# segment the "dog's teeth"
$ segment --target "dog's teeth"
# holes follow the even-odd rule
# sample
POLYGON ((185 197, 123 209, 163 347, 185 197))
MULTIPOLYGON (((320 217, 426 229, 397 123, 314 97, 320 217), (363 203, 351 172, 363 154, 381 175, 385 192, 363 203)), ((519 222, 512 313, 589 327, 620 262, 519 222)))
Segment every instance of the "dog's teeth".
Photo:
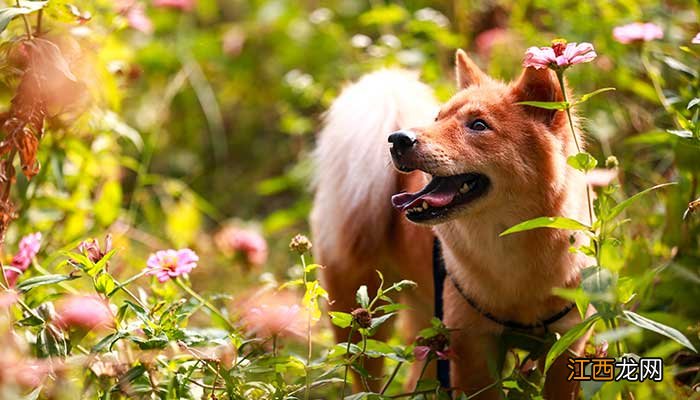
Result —
POLYGON ((465 193, 469 191, 470 189, 468 183, 464 183, 460 189, 459 190, 460 193, 465 193))
POLYGON ((422 208, 425 210, 427 210, 429 206, 427 202, 425 201, 423 201, 422 204, 422 208))

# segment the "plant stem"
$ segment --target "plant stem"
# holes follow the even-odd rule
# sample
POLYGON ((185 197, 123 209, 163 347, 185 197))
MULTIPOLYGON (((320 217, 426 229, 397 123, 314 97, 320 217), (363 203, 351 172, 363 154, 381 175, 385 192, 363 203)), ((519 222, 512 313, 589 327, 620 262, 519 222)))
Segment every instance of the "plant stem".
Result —
MULTIPOLYGON (((345 397, 345 392, 347 384, 347 380, 349 368, 349 364, 346 364, 344 374, 344 376, 342 388, 340 393, 340 397, 341 399, 345 397)), ((346 351, 346 357, 350 352, 350 348, 352 337, 354 333, 354 323, 351 327, 348 338, 347 342, 346 351)))
POLYGON ((640 56, 642 64, 646 73, 650 80, 658 98, 661 104, 667 112, 672 113, 674 112, 668 100, 663 92, 663 90, 658 80, 658 75, 653 71, 650 63, 648 57, 648 52, 644 49, 642 49, 640 56))
MULTIPOLYGON (((38 314, 31 308, 25 303, 18 296, 16 301, 24 310, 32 316, 38 319, 43 323, 47 322, 38 314)), ((2 268, 3 282, 4 283, 0 283, 0 288, 5 291, 9 291, 11 290, 7 284, 4 271, 5 273, 4 265, 0 263, 0 267, 2 268)))
MULTIPOLYGON (((312 355, 312 348, 311 325, 312 321, 311 308, 311 302, 310 301, 307 307, 307 362, 305 368, 305 399, 308 400, 310 397, 310 389, 311 383, 310 379, 309 368, 311 363, 312 355)), ((307 278, 306 264, 305 259, 303 254, 300 255, 303 269, 303 277, 304 287, 306 291, 308 279, 307 278)))
MULTIPOLYGON (((364 368, 365 357, 367 345, 367 338, 366 334, 363 333, 363 331, 359 331, 362 335, 363 345, 360 361, 360 365, 364 368)), ((363 375, 361 373, 361 380, 366 391, 370 393, 371 390, 367 381, 367 378, 363 375)))
MULTIPOLYGON (((28 39, 33 39, 33 37, 30 24, 26 14, 22 14, 22 18, 24 22, 25 28, 27 35, 28 39)), ((20 4, 19 0, 16 0, 16 6, 20 8, 23 8, 20 4)))
POLYGON ((391 383, 395 378, 399 370, 403 364, 403 362, 398 362, 387 381, 382 389, 380 393, 382 395, 386 392, 389 387, 391 383))
POLYGON ((40 9, 37 14, 37 15, 36 34, 38 35, 41 33, 42 25, 43 9, 40 9))
MULTIPOLYGON (((428 356, 428 358, 426 358, 425 362, 422 368, 419 376, 416 382, 416 386, 413 391, 416 391, 420 382, 422 379, 426 371, 429 364, 432 360, 432 356, 428 356)), ((426 398, 426 393, 423 393, 422 396, 425 400, 426 398)))
POLYGON ((124 281, 125 282, 120 283, 115 279, 113 277, 113 279, 117 285, 111 292, 106 295, 110 297, 119 290, 143 276, 149 271, 145 269, 131 277, 124 281))
POLYGON ((218 317, 224 321, 228 328, 232 331, 236 331, 236 329, 230 322, 219 310, 197 293, 193 289, 187 285, 183 283, 179 277, 173 279, 178 286, 197 300, 202 304, 209 310, 218 317))
MULTIPOLYGON (((568 101, 568 98, 564 83, 563 70, 559 69, 556 72, 557 78, 559 82, 562 93, 563 99, 566 105, 565 111, 566 111, 570 129, 572 134, 577 151, 579 154, 582 151, 579 143, 573 123, 571 112, 571 106, 568 101)), ((589 217, 590 225, 593 226, 593 215, 591 199, 590 194, 590 188, 588 184, 586 184, 586 191, 587 205, 589 217)))

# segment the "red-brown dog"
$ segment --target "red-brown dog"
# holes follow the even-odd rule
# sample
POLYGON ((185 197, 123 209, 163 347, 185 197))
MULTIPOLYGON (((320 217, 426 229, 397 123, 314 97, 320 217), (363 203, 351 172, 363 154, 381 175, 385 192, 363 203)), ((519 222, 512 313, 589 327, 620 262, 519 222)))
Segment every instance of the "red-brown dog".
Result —
MULTIPOLYGON (((518 105, 523 101, 560 101, 563 97, 556 77, 552 71, 526 68, 518 80, 508 84, 489 78, 460 49, 456 56, 458 92, 440 108, 428 88, 407 72, 386 70, 370 74, 343 91, 330 110, 316 150, 317 190, 311 218, 317 261, 326 266, 322 279, 333 301, 332 309, 347 312, 355 307, 355 292, 360 285, 376 282, 375 268, 381 270, 388 280, 410 279, 419 283, 417 290, 403 292, 402 301, 413 308, 405 314, 404 334, 411 340, 428 322, 433 313, 431 248, 434 234, 441 240, 446 268, 451 277, 444 286, 445 324, 453 330, 450 345, 456 356, 451 363, 451 384, 469 395, 499 379, 497 370, 500 338, 507 326, 494 320, 537 325, 567 308, 568 302, 552 294, 553 288, 578 286, 579 271, 588 264, 584 256, 570 252, 570 232, 542 229, 500 237, 499 233, 523 221, 542 216, 562 216, 587 220, 584 176, 566 164, 567 156, 577 153, 565 113, 518 105)), ((547 374, 544 397, 557 400, 576 397, 577 387, 566 379, 569 371, 562 356, 547 374)), ((563 333, 582 320, 574 309, 547 327, 551 331, 563 333)), ((492 388, 478 398, 500 398, 500 389, 492 388)), ((381 376, 381 363, 368 366, 373 376, 381 376)), ((580 353, 587 337, 582 338, 570 350, 580 353)), ((337 340, 346 341, 347 332, 336 330, 337 340)))

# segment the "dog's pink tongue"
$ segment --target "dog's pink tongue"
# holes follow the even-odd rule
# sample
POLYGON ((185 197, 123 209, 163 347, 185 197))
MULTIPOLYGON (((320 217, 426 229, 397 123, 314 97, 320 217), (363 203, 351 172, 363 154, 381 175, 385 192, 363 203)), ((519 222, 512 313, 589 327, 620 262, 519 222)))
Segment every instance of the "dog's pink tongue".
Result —
POLYGON ((402 193, 394 195, 391 200, 394 207, 400 210, 404 210, 418 206, 421 206, 423 201, 427 202, 430 207, 443 207, 451 203, 456 195, 456 193, 451 191, 440 191, 436 190, 436 191, 420 195, 420 193, 402 193))
POLYGON ((437 191, 426 194, 417 200, 425 201, 432 207, 443 207, 451 203, 456 195, 456 193, 451 191, 441 192, 437 191))

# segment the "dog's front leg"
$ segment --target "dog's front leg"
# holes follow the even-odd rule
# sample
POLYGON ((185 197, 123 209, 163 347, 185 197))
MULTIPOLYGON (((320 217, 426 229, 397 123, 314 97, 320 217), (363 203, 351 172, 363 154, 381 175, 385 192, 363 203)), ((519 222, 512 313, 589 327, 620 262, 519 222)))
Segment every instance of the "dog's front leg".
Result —
POLYGON ((502 399, 500 386, 494 384, 499 379, 502 362, 502 353, 501 344, 498 334, 489 328, 492 323, 484 318, 468 305, 451 284, 447 284, 444 291, 445 311, 445 324, 450 329, 454 329, 450 335, 450 347, 455 355, 450 364, 450 372, 451 386, 468 395, 480 393, 475 399, 481 400, 502 399))
POLYGON ((480 393, 475 399, 481 400, 502 399, 500 386, 494 384, 499 378, 499 366, 501 362, 499 354, 499 342, 497 336, 487 334, 483 335, 474 334, 461 330, 452 332, 451 339, 451 345, 454 351, 461 356, 452 361, 450 367, 451 385, 467 395, 472 395, 478 392, 480 393))

